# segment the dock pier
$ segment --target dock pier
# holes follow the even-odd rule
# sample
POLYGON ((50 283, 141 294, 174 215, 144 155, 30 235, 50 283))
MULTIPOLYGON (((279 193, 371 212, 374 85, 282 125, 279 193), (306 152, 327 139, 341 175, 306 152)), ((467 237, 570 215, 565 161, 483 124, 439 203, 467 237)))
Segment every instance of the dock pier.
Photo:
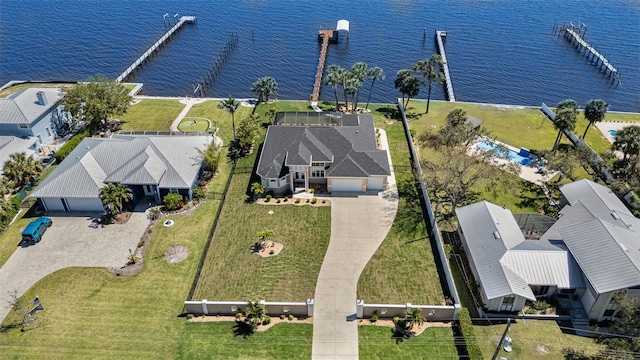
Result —
POLYGON ((452 102, 456 101, 452 83, 449 71, 444 44, 446 40, 447 32, 445 31, 438 31, 436 28, 435 35, 439 53, 443 61, 442 67, 445 77, 446 94, 447 94, 448 101, 452 102))
POLYGON ((228 38, 220 53, 217 56, 211 64, 206 73, 201 78, 196 80, 192 86, 194 97, 201 97, 206 96, 207 91, 213 84, 223 65, 224 65, 239 42, 239 36, 233 32, 228 38))
POLYGON ((192 24, 196 22, 196 16, 182 16, 176 24, 172 27, 155 43, 145 52, 130 66, 119 76, 115 79, 119 83, 123 81, 130 75, 143 63, 160 47, 168 41, 170 37, 182 28, 184 24, 192 24))
POLYGON ((318 41, 322 43, 319 58, 311 100, 312 104, 316 104, 316 107, 319 99, 321 86, 322 85, 323 75, 328 46, 330 42, 337 43, 338 36, 338 32, 333 30, 319 30, 318 35, 318 41))
POLYGON ((577 25, 570 22, 567 24, 554 24, 554 32, 558 35, 562 35, 569 43, 575 47, 578 52, 584 56, 602 72, 606 76, 613 81, 617 81, 620 85, 620 77, 618 69, 600 52, 595 47, 595 46, 587 41, 585 36, 587 28, 585 24, 581 23, 577 25))

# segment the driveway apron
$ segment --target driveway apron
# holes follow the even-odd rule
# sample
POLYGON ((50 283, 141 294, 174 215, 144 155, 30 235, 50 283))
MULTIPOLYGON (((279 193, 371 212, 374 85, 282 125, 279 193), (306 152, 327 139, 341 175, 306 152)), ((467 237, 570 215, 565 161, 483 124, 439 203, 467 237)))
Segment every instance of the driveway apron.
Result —
POLYGON ((356 300, 357 284, 361 273, 371 257, 385 238, 393 222, 397 209, 397 196, 395 189, 378 195, 362 195, 355 197, 332 197, 332 202, 330 242, 321 268, 316 287, 314 311, 312 359, 358 359, 358 332, 356 314, 356 300))

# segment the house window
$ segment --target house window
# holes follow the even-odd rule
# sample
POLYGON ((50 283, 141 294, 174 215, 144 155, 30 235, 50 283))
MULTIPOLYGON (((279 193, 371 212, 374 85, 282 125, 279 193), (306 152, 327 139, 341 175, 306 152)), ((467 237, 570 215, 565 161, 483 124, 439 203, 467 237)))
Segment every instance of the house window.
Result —
POLYGON ((325 174, 324 170, 313 170, 311 174, 312 177, 321 178, 325 176, 325 174))
POLYGON ((26 124, 20 124, 17 126, 21 129, 28 129, 28 125, 26 124))
POLYGON ((605 312, 603 314, 604 317, 613 317, 615 313, 616 310, 612 310, 614 309, 610 310, 605 310, 605 312))
POLYGON ((277 187, 277 183, 275 179, 270 179, 269 182, 269 187, 277 187))
POLYGON ((612 300, 611 300, 608 304, 603 315, 605 317, 613 317, 615 314, 618 308, 618 304, 616 301, 612 300))
POLYGON ((312 162, 311 166, 324 166, 324 163, 322 162, 312 162))
POLYGON ((281 178, 280 177, 280 181, 281 183, 286 182, 286 176, 285 176, 281 178))
POLYGON ((515 299, 515 297, 514 295, 504 296, 502 303, 505 304, 513 304, 515 299))

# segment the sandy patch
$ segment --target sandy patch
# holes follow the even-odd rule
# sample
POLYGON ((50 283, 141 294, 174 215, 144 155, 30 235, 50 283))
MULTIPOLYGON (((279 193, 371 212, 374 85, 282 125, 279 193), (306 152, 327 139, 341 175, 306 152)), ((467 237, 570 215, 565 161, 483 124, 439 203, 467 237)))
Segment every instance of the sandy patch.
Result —
POLYGON ((183 245, 175 245, 166 250, 164 254, 165 260, 169 263, 176 263, 180 262, 184 260, 188 257, 189 251, 187 247, 183 245))
MULTIPOLYGON (((313 323, 313 318, 309 317, 301 319, 295 318, 293 320, 285 319, 281 319, 275 316, 271 318, 271 322, 267 325, 259 325, 256 330, 260 332, 267 330, 275 325, 283 323, 305 323, 309 324, 313 323)), ((233 316, 209 316, 204 315, 195 317, 187 321, 194 322, 234 322, 239 320, 233 316)))
POLYGON ((277 242, 269 241, 269 244, 259 251, 254 253, 264 258, 267 257, 271 257, 276 256, 282 251, 283 247, 284 247, 282 243, 277 242))
MULTIPOLYGON (((409 332, 410 336, 417 336, 421 334, 428 328, 433 327, 451 327, 451 323, 437 322, 429 322, 425 321, 422 325, 417 325, 409 332)), ((359 325, 368 326, 379 326, 391 328, 395 328, 396 327, 393 321, 384 319, 383 320, 379 320, 373 323, 371 321, 364 319, 359 320, 359 325)))

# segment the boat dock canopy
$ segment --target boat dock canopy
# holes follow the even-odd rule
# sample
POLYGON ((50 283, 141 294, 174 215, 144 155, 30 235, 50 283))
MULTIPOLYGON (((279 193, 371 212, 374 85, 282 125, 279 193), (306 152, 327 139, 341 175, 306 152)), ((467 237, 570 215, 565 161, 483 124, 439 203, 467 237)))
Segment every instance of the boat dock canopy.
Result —
POLYGON ((349 32, 349 22, 350 21, 342 19, 344 20, 338 20, 336 30, 338 31, 342 31, 341 30, 349 32))

